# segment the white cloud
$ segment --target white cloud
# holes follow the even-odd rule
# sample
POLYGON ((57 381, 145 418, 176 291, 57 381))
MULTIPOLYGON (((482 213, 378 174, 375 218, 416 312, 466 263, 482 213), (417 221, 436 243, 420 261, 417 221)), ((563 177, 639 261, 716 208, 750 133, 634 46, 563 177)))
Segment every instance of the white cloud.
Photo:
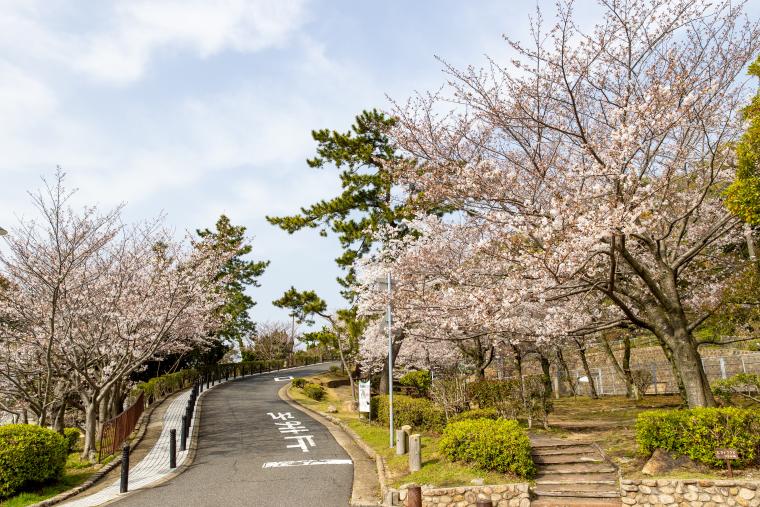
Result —
POLYGON ((65 3, 39 0, 35 2, 7 2, 1 6, 0 37, 5 51, 76 69, 95 79, 118 84, 128 84, 142 77, 156 54, 162 51, 189 51, 203 59, 226 50, 253 52, 286 44, 292 35, 305 21, 305 0, 228 0, 212 2, 201 0, 145 0, 133 2, 100 3, 89 12, 82 9, 82 3, 65 3), (76 29, 59 22, 58 18, 76 18, 76 29))

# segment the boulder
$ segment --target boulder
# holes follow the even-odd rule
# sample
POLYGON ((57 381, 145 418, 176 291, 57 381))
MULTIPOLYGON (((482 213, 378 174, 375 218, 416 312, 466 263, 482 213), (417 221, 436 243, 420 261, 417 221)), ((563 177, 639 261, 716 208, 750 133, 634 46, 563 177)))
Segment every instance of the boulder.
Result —
POLYGON ((657 475, 678 470, 687 471, 704 471, 706 467, 694 461, 687 456, 681 456, 675 457, 661 449, 656 449, 651 457, 644 466, 641 472, 646 475, 657 475))
POLYGON ((327 409, 327 413, 337 413, 338 411, 337 407, 331 404, 332 405, 328 405, 327 409))

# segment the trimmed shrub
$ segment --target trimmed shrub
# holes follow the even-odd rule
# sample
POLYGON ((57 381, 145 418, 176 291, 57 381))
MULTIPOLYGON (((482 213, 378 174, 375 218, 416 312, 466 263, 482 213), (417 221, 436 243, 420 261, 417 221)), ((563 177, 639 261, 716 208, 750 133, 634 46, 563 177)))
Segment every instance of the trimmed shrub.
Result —
POLYGON ((687 410, 658 410, 643 412, 638 415, 636 426, 637 443, 642 454, 649 455, 658 448, 680 455, 685 455, 696 461, 715 467, 725 466, 725 462, 715 458, 715 449, 720 448, 735 448, 740 458, 732 462, 737 466, 744 466, 757 461, 760 444, 760 411, 727 407, 725 408, 698 408, 687 410))
POLYGON ((479 409, 494 408, 504 417, 513 418, 523 409, 519 385, 518 381, 512 380, 481 380, 467 385, 467 393, 470 400, 476 403, 479 409))
POLYGON ((496 420, 500 418, 499 412, 493 408, 486 408, 484 409, 473 409, 455 415, 449 419, 449 424, 463 420, 486 419, 496 420))
POLYGON ((71 452, 76 449, 78 443, 80 438, 81 433, 79 429, 71 427, 64 429, 64 435, 63 435, 67 442, 68 447, 68 451, 71 452))
MULTIPOLYGON (((417 398, 401 395, 394 395, 393 399, 394 409, 394 426, 398 428, 404 425, 409 425, 416 429, 436 432, 441 431, 445 424, 445 416, 444 411, 429 400, 422 398, 417 398)), ((371 397, 371 418, 382 424, 388 425, 389 408, 387 395, 371 397)))
POLYGON ((291 385, 297 388, 304 388, 307 383, 307 379, 303 378, 293 378, 291 382, 291 385))
POLYGON ((325 389, 321 385, 310 383, 306 383, 303 388, 304 393, 309 397, 317 401, 321 401, 325 397, 326 393, 325 389))
POLYGON ((439 443, 439 450, 449 459, 453 461, 461 461, 475 464, 484 469, 496 471, 502 473, 509 473, 522 478, 532 478, 535 474, 536 468, 531 456, 531 450, 530 441, 525 430, 514 420, 504 420, 477 419, 454 422, 447 426, 439 443))
POLYGON ((329 371, 330 374, 337 376, 342 374, 343 372, 342 368, 338 366, 332 365, 334 366, 330 366, 329 371))
POLYGON ((0 426, 0 498, 11 496, 28 486, 39 484, 60 478, 64 468, 68 454, 68 443, 66 439, 53 430, 32 425, 17 424, 0 426))
POLYGON ((399 384, 403 386, 412 388, 416 390, 419 396, 427 397, 432 383, 432 379, 429 371, 425 370, 419 370, 415 371, 411 371, 402 376, 399 380, 399 384))

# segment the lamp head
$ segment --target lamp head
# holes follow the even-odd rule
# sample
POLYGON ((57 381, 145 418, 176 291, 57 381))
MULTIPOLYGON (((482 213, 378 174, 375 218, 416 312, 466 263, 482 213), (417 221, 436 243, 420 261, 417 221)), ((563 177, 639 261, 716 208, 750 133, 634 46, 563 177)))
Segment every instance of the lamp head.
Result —
POLYGON ((4 236, 8 234, 7 230, 3 229, 5 228, 0 227, 0 236, 4 236))

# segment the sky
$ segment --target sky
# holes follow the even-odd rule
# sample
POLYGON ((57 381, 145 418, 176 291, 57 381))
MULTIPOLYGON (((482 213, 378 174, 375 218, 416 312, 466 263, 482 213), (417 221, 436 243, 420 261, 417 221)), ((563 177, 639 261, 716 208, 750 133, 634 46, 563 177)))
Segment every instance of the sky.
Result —
MULTIPOLYGON (((0 0, 0 226, 8 229, 34 214, 27 192, 40 187, 42 176, 51 177, 58 165, 67 173, 67 186, 76 188, 75 205, 96 204, 106 209, 126 202, 125 218, 134 222, 163 214, 177 233, 212 226, 222 212, 253 236, 254 258, 272 261, 252 295, 259 302, 251 314, 258 321, 287 319, 287 312, 270 304, 289 287, 318 290, 333 310, 341 305, 334 258, 340 254, 336 237, 321 238, 314 230, 289 235, 266 223, 265 215, 293 214, 299 207, 336 194, 340 188, 335 169, 311 170, 304 161, 315 153, 310 131, 321 127, 347 131, 357 113, 370 108, 390 109, 389 98, 402 102, 415 93, 437 89, 447 81, 437 56, 458 67, 486 65, 486 54, 501 62, 510 55, 502 34, 526 41, 529 19, 537 4, 510 0, 431 0, 374 2, 334 0, 118 1, 0 0)), ((595 2, 578 0, 578 9, 593 19, 595 2)), ((539 4, 550 12, 555 2, 540 0, 539 4)))

